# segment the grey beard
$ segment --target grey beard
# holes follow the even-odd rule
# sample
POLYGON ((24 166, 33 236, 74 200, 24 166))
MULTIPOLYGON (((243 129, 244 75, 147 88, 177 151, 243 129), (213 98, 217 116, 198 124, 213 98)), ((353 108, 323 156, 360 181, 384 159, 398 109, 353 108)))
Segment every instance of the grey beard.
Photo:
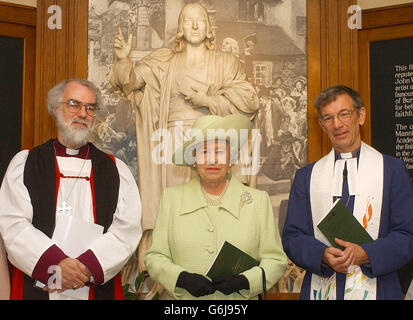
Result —
POLYGON ((61 136, 63 140, 62 143, 69 144, 72 148, 77 149, 87 144, 88 142, 94 126, 90 126, 85 120, 78 118, 73 119, 70 123, 65 123, 62 118, 61 112, 58 111, 56 117, 56 124, 60 132, 61 136), (86 124, 88 128, 73 128, 71 125, 74 120, 86 124))

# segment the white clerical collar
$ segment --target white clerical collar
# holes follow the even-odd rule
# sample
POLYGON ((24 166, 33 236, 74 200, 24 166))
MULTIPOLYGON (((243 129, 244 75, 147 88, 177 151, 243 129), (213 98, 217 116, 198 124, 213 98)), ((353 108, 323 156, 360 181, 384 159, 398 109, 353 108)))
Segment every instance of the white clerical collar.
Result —
POLYGON ((79 149, 74 149, 66 148, 66 154, 69 155, 74 156, 79 154, 79 149))
POLYGON ((348 159, 353 158, 353 156, 351 152, 347 153, 340 153, 341 160, 342 159, 348 159))
POLYGON ((63 157, 75 157, 85 159, 85 158, 90 159, 89 145, 87 144, 84 146, 78 149, 74 149, 68 148, 59 142, 58 139, 55 139, 54 144, 55 152, 56 156, 63 157))
POLYGON ((358 159, 360 152, 360 148, 359 148, 351 152, 340 152, 335 149, 335 159, 333 179, 333 196, 341 196, 342 194, 343 178, 346 177, 347 181, 349 193, 351 195, 357 195, 356 176, 357 178, 358 159))
POLYGON ((360 148, 357 149, 351 152, 347 152, 343 153, 336 150, 335 151, 336 160, 337 159, 345 159, 358 158, 358 156, 360 152, 360 148))
POLYGON ((333 196, 342 196, 343 177, 346 177, 348 185, 349 195, 356 195, 357 193, 356 185, 357 169, 357 158, 352 158, 348 159, 340 159, 336 160, 334 167, 333 182, 333 196), (345 168, 346 165, 346 170, 345 168))

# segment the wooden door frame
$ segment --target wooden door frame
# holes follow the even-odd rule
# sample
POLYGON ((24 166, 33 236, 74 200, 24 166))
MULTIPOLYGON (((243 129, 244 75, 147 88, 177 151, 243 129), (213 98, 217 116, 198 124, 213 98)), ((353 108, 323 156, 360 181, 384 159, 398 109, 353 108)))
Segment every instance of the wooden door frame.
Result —
MULTIPOLYGON (((371 9, 363 11, 362 15, 363 27, 359 32, 358 43, 358 53, 360 65, 359 74, 359 82, 360 84, 359 91, 367 111, 366 118, 366 122, 361 131, 365 141, 370 144, 371 142, 371 101, 370 78, 370 43, 377 41, 392 40, 396 39, 413 37, 413 3, 399 5, 388 7, 371 9)), ((402 269, 406 270, 413 264, 412 259, 409 264, 402 269)))
POLYGON ((390 39, 399 33, 410 36, 409 28, 413 29, 413 3, 378 8, 362 10, 362 29, 349 30, 345 25, 349 16, 345 8, 353 4, 357 4, 357 1, 326 0, 307 0, 307 48, 308 106, 307 118, 308 132, 308 163, 316 161, 328 153, 331 148, 330 142, 318 124, 318 116, 313 104, 317 94, 330 85, 345 84, 359 91, 368 112, 366 121, 361 130, 362 138, 366 143, 371 143, 371 131, 369 73, 369 57, 368 42, 373 41, 390 39))
POLYGON ((363 26, 358 35, 358 55, 360 64, 359 73, 359 91, 367 111, 365 123, 361 129, 363 140, 369 144, 371 143, 371 106, 370 75, 370 43, 377 41, 399 39, 397 38, 413 37, 413 3, 388 7, 371 9, 363 11, 362 16, 363 26))
POLYGON ((348 7, 357 4, 357 0, 307 0, 306 4, 307 12, 307 81, 308 85, 307 110, 308 146, 308 163, 316 161, 329 152, 331 148, 331 144, 327 136, 322 130, 318 122, 318 115, 314 103, 316 96, 323 90, 333 85, 343 84, 358 89, 358 60, 357 51, 358 37, 357 29, 350 29, 347 22, 349 18, 348 7))
POLYGON ((36 8, 25 6, 6 3, 0 3, 0 36, 4 36, 18 38, 23 40, 23 62, 22 105, 21 149, 26 149, 34 146, 35 114, 35 77, 36 55, 36 8))

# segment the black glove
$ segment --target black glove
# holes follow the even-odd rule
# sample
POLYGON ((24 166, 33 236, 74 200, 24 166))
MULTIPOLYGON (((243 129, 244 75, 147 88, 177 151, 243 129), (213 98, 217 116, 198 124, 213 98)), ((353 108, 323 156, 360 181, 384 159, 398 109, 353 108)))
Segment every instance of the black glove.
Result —
POLYGON ((242 289, 249 289, 249 283, 247 278, 243 275, 233 275, 229 276, 223 276, 217 277, 212 279, 212 282, 215 287, 215 289, 227 295, 232 294, 230 293, 236 292, 242 289))
POLYGON ((198 297, 210 294, 215 293, 215 289, 211 281, 210 281, 205 277, 199 274, 193 273, 189 273, 183 270, 180 274, 177 280, 176 286, 187 290, 192 296, 198 297))

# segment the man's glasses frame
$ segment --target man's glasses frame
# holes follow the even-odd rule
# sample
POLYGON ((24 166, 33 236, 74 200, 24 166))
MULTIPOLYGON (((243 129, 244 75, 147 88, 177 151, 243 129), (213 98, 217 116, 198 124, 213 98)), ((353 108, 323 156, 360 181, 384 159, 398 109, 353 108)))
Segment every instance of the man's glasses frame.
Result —
POLYGON ((320 117, 320 121, 323 125, 327 126, 331 126, 334 122, 335 117, 337 117, 340 121, 344 123, 348 123, 351 120, 352 114, 356 111, 358 110, 354 109, 352 110, 343 110, 336 115, 329 115, 322 117, 320 117))
POLYGON ((61 103, 65 104, 68 108, 69 112, 74 113, 76 113, 80 111, 83 106, 84 106, 87 114, 92 117, 95 117, 98 111, 99 111, 99 107, 97 106, 97 102, 93 103, 87 103, 83 104, 83 103, 74 99, 70 99, 66 101, 61 101, 61 103))

